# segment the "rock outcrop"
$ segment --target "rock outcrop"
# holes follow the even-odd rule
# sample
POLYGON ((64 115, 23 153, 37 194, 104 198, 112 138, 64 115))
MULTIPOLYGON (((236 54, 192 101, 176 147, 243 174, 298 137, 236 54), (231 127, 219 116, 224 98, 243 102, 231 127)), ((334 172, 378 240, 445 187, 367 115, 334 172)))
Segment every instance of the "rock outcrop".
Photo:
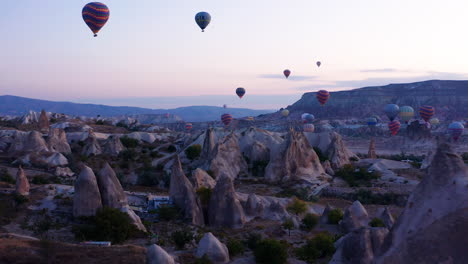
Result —
POLYGON ((125 149, 125 148, 121 142, 119 137, 115 135, 112 135, 108 137, 103 146, 103 153, 113 156, 116 156, 125 149))
POLYGON ((96 177, 92 169, 84 165, 75 183, 75 191, 73 201, 73 213, 74 217, 85 216, 91 216, 95 215, 97 210, 102 207, 102 202, 97 182, 96 177))
POLYGON ((193 181, 195 190, 197 190, 202 187, 203 187, 211 189, 215 188, 216 182, 208 173, 203 170, 199 168, 198 168, 193 172, 192 177, 193 181))
POLYGON ((204 225, 204 220, 203 213, 201 208, 200 203, 195 194, 193 186, 187 178, 184 173, 180 161, 179 156, 176 156, 173 163, 170 184, 170 189, 169 193, 172 200, 178 207, 182 209, 185 219, 188 219, 192 224, 202 226, 204 225))
POLYGON ((286 136, 288 137, 278 149, 271 153, 272 157, 266 169, 265 178, 271 182, 276 182, 296 180, 317 180, 317 178, 325 173, 317 155, 314 151, 302 132, 289 131, 291 132, 286 136))
POLYGON ((459 155, 454 151, 448 143, 443 141, 439 143, 427 176, 420 183, 409 198, 404 210, 393 227, 391 232, 385 241, 383 253, 375 263, 464 263, 468 257, 466 246, 468 242, 468 169, 459 155), (440 241, 440 243, 433 242, 440 241))
POLYGON ((210 259, 213 264, 224 264, 229 262, 229 252, 226 246, 222 243, 210 232, 206 233, 200 241, 196 253, 196 257, 200 258, 206 255, 210 259))
POLYGON ((370 159, 377 159, 377 157, 375 147, 375 138, 371 138, 369 146, 368 157, 370 159))
POLYGON ((114 171, 107 162, 106 162, 102 168, 97 175, 97 181, 102 201, 102 205, 105 207, 117 208, 121 208, 128 205, 127 197, 114 171))
POLYGON ((328 203, 324 210, 321 216, 320 215, 319 223, 323 225, 329 224, 328 223, 328 216, 330 212, 332 209, 330 205, 328 203))
POLYGON ((217 179, 222 174, 234 179, 243 174, 246 175, 248 174, 247 169, 247 165, 244 159, 240 150, 239 143, 237 137, 233 132, 224 138, 223 141, 217 144, 212 155, 212 158, 209 163, 209 169, 213 172, 213 176, 217 179))
POLYGON ((55 128, 50 130, 47 139, 47 145, 49 150, 53 152, 57 152, 67 154, 71 153, 71 149, 69 143, 68 145, 66 134, 64 130, 62 129, 55 128))
POLYGON ((147 248, 147 264, 175 264, 174 258, 165 251, 164 249, 157 245, 153 244, 147 248))
POLYGON ((15 191, 17 194, 25 196, 29 195, 30 187, 29 183, 24 171, 20 165, 16 177, 16 186, 15 191))
POLYGON ((382 220, 386 227, 390 230, 393 226, 395 221, 393 217, 388 208, 389 207, 385 207, 385 209, 380 213, 378 218, 382 220))
POLYGON ((70 168, 66 167, 65 168, 61 167, 57 167, 55 170, 54 175, 57 176, 67 178, 74 176, 75 174, 70 168))
POLYGON ((340 168, 346 164, 349 164, 351 158, 358 159, 356 155, 351 152, 345 145, 342 139, 341 135, 335 132, 330 132, 331 142, 326 152, 325 152, 329 159, 331 163, 333 169, 336 169, 340 168))
POLYGON ((48 133, 49 131, 50 126, 49 119, 45 110, 42 110, 39 117, 39 129, 41 132, 42 133, 48 133))
POLYGON ((244 212, 241 204, 236 195, 232 179, 228 176, 222 175, 218 180, 216 185, 212 193, 210 200, 208 213, 209 221, 209 225, 217 227, 237 228, 241 228, 246 221, 244 212))
POLYGON ((102 154, 102 149, 93 131, 90 131, 88 137, 84 142, 85 144, 82 151, 82 155, 89 156, 98 155, 102 154))
POLYGON ((45 140, 42 137, 41 133, 37 131, 32 131, 27 134, 21 133, 17 130, 14 136, 14 141, 10 147, 8 152, 13 155, 20 153, 26 153, 33 152, 37 153, 50 151, 48 150, 45 140))
POLYGON ((213 128, 210 128, 206 130, 201 155, 202 159, 207 159, 207 160, 211 159, 216 146, 216 144, 214 132, 213 128))
POLYGON ((369 222, 369 217, 367 211, 359 201, 355 201, 351 206, 346 209, 343 218, 340 222, 339 224, 342 231, 342 232, 347 233, 357 229, 363 227, 367 226, 369 222))
POLYGON ((139 216, 138 216, 128 205, 121 208, 120 209, 121 212, 127 213, 132 221, 132 222, 137 228, 138 229, 144 232, 146 232, 147 231, 139 216))

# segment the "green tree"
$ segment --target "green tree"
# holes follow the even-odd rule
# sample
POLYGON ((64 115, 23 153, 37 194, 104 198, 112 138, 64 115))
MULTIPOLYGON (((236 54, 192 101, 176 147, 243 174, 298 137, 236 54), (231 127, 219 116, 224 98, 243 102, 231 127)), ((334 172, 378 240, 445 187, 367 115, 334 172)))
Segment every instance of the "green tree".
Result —
POLYGON ((121 143, 127 148, 134 148, 138 147, 139 143, 139 141, 135 139, 131 138, 127 136, 124 136, 120 138, 121 143))
POLYGON ((293 220, 289 218, 290 219, 285 220, 282 225, 283 228, 287 230, 288 230, 288 234, 290 237, 290 232, 293 228, 294 230, 294 224, 293 220))
POLYGON ((377 218, 373 218, 369 223, 370 226, 373 227, 385 227, 385 225, 383 221, 381 219, 377 218))
POLYGON ((165 204, 161 205, 155 210, 157 215, 160 220, 167 221, 171 221, 176 219, 180 217, 180 208, 174 205, 163 205, 165 204))
POLYGON ((207 206, 210 200, 212 192, 212 189, 205 187, 200 187, 200 188, 196 190, 196 192, 198 196, 199 197, 202 204, 203 205, 207 206))
POLYGON ((245 243, 249 249, 254 250, 258 244, 262 241, 262 235, 258 233, 250 233, 248 236, 247 241, 246 239, 245 243))
POLYGON ((309 231, 310 231, 315 228, 319 221, 319 219, 318 215, 317 215, 309 213, 307 214, 306 214, 302 220, 302 229, 309 231))
POLYGON ((188 159, 192 160, 192 161, 200 157, 200 156, 202 149, 201 145, 197 144, 196 144, 189 147, 185 150, 185 153, 188 159))
POLYGON ((239 240, 235 239, 229 239, 227 243, 227 247, 230 255, 232 257, 243 254, 245 250, 244 245, 239 240))
POLYGON ((343 212, 339 209, 338 208, 330 211, 328 215, 328 223, 331 224, 336 225, 340 222, 339 221, 343 219, 343 212))
POLYGON ((184 249, 185 245, 191 241, 193 240, 194 236, 192 232, 190 230, 186 229, 184 230, 180 230, 173 232, 171 236, 173 241, 177 248, 177 249, 181 250, 184 249))
POLYGON ((290 202, 287 207, 287 210, 297 215, 299 215, 307 211, 307 203, 295 197, 295 198, 292 199, 294 200, 290 202))
POLYGON ((335 251, 334 242, 334 238, 328 233, 320 233, 312 239, 307 241, 305 245, 297 249, 296 250, 296 254, 298 258, 311 264, 315 264, 317 259, 326 257, 332 255, 335 251))
POLYGON ((288 255, 287 252, 287 244, 282 243, 279 241, 272 239, 265 239, 258 243, 255 248, 254 253, 256 263, 263 264, 286 264, 288 255))

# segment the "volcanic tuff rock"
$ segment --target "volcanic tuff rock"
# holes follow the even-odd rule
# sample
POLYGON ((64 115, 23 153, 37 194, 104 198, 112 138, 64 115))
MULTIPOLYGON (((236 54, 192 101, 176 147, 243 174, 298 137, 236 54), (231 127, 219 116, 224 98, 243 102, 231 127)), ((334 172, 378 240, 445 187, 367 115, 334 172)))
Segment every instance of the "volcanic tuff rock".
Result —
POLYGON ((103 146, 103 153, 114 156, 116 156, 125 149, 125 148, 121 142, 119 137, 116 135, 112 135, 108 137, 103 146))
POLYGON ((355 201, 352 205, 345 210, 344 216, 342 220, 340 221, 339 226, 340 224, 340 229, 345 233, 347 233, 359 228, 367 226, 369 221, 369 217, 367 211, 359 201, 355 201))
POLYGON ((172 167, 172 171, 170 183, 170 189, 169 193, 172 200, 178 207, 182 209, 185 218, 190 220, 192 224, 202 226, 204 225, 204 220, 203 213, 201 208, 200 203, 195 194, 193 186, 187 178, 184 173, 180 161, 179 156, 176 156, 173 163, 172 167))
POLYGON ((159 246, 155 244, 152 245, 147 248, 147 264, 175 264, 174 258, 170 255, 162 248, 159 246))
POLYGON ((37 131, 32 131, 26 134, 19 131, 16 131, 14 135, 13 134, 14 139, 8 151, 12 155, 19 153, 36 152, 36 153, 49 151, 47 147, 46 143, 41 134, 37 131))
POLYGON ((63 168, 61 167, 57 167, 55 170, 54 175, 57 176, 66 178, 74 176, 75 173, 69 168, 67 167, 63 168))
POLYGON ((317 155, 312 148, 302 132, 290 131, 286 139, 279 148, 275 149, 271 154, 271 159, 266 169, 265 177, 269 182, 274 182, 305 179, 310 180, 314 180, 319 176, 325 173, 317 155))
POLYGON ((202 149, 201 156, 203 159, 211 159, 216 145, 215 137, 213 128, 210 128, 206 130, 202 149))
POLYGON ((85 141, 85 144, 82 151, 82 155, 89 156, 98 155, 102 154, 102 150, 100 145, 93 131, 91 130, 89 133, 88 137, 85 141))
POLYGON ((73 213, 74 217, 85 216, 91 216, 95 215, 97 210, 102 207, 102 202, 97 182, 96 177, 92 169, 84 165, 75 183, 75 191, 73 201, 73 213))
POLYGON ((324 210, 321 216, 320 215, 319 223, 323 225, 328 224, 328 217, 329 213, 332 209, 330 205, 331 204, 327 204, 327 205, 324 210))
POLYGON ((229 252, 227 246, 222 243, 210 232, 206 233, 200 241, 196 253, 196 257, 201 258, 206 254, 213 264, 223 264, 229 262, 229 252))
POLYGON ((238 199, 234 189, 233 181, 229 176, 222 175, 218 180, 210 198, 208 214, 209 220, 209 224, 213 226, 218 227, 239 228, 243 226, 246 221, 243 209, 238 199))
POLYGON ((50 127, 49 118, 46 113, 45 110, 42 110, 39 119, 39 130, 43 133, 48 133, 50 127))
POLYGON ((369 159, 377 159, 377 157, 375 147, 375 138, 371 138, 369 147, 368 156, 369 159))
POLYGON ((388 208, 389 207, 385 207, 385 209, 381 211, 378 218, 382 220, 387 228, 390 230, 393 226, 395 221, 393 217, 388 208))
POLYGON ((237 137, 233 132, 224 138, 223 141, 217 144, 212 155, 213 158, 209 161, 209 168, 213 173, 216 179, 222 174, 223 174, 233 179, 237 178, 239 174, 243 174, 247 175, 247 165, 243 157, 239 147, 239 143, 237 137))
POLYGON ((357 156, 348 149, 345 145, 340 134, 333 132, 331 134, 330 132, 331 142, 328 148, 325 153, 328 157, 331 163, 333 169, 337 169, 342 167, 343 165, 348 164, 349 164, 351 158, 357 159, 357 156))
POLYGON ((47 145, 50 151, 63 153, 67 154, 71 153, 71 149, 69 143, 68 145, 66 134, 64 130, 63 129, 53 128, 55 129, 50 129, 47 139, 47 145))
POLYGON ((102 201, 102 205, 106 207, 116 208, 120 208, 128 205, 127 197, 114 171, 107 162, 106 162, 102 168, 97 175, 97 181, 101 196, 102 201))
POLYGON ((29 195, 30 186, 27 178, 21 166, 20 166, 17 173, 16 178, 16 186, 15 191, 17 194, 24 195, 24 196, 29 195))
POLYGON ((291 200, 290 198, 281 198, 270 196, 262 196, 254 194, 236 193, 238 198, 242 205, 244 209, 246 220, 249 221, 257 217, 265 220, 280 221, 291 218, 295 218, 295 216, 290 214, 286 209, 291 200))
POLYGON ((133 224, 140 230, 144 232, 147 232, 146 228, 142 222, 139 216, 127 205, 121 208, 120 209, 121 212, 127 213, 132 221, 133 224))
POLYGON ((376 262, 382 263, 465 263, 468 256, 466 245, 468 241, 468 187, 468 169, 459 155, 453 150, 449 144, 441 140, 438 147, 428 173, 414 191, 410 197, 403 212, 399 217, 385 243, 385 249, 376 262), (443 241, 435 244, 434 241, 443 241))
POLYGON ((199 168, 198 168, 193 172, 192 176, 195 190, 197 190, 202 187, 203 187, 211 189, 215 188, 216 182, 208 173, 203 170, 199 168))

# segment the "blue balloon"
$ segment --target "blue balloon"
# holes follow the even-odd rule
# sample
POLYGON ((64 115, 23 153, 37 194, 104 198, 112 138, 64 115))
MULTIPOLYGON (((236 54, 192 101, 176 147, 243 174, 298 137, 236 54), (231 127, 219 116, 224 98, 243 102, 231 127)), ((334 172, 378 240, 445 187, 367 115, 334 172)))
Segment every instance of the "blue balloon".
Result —
POLYGON ((398 105, 394 104, 389 104, 385 106, 384 111, 391 122, 392 121, 399 115, 400 110, 398 105))
POLYGON ((202 30, 203 33, 204 31, 204 29, 210 24, 211 20, 211 16, 209 13, 205 12, 200 12, 196 14, 195 19, 195 20, 198 25, 202 30))

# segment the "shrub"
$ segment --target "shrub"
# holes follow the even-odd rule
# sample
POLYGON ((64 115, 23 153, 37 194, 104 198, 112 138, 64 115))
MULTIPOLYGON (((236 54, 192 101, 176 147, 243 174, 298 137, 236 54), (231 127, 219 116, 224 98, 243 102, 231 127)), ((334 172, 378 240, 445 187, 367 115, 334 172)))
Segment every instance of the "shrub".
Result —
POLYGON ((310 231, 314 228, 315 228, 319 221, 319 216, 314 214, 309 213, 305 215, 305 216, 302 220, 302 229, 309 231, 310 231))
POLYGON ((313 147, 313 149, 319 158, 320 162, 324 162, 328 160, 329 160, 328 157, 324 155, 320 148, 317 147, 313 147))
POLYGON ((245 251, 244 246, 239 240, 233 239, 229 239, 227 243, 227 247, 229 251, 229 255, 232 257, 239 255, 242 255, 244 252, 245 251))
POLYGON ((296 250, 296 254, 298 258, 309 263, 316 263, 317 259, 326 257, 332 255, 335 251, 334 244, 334 237, 327 233, 319 233, 317 236, 310 240, 308 240, 306 244, 296 250))
POLYGON ((400 202, 399 195, 395 193, 386 193, 382 194, 376 193, 378 194, 371 193, 373 192, 369 190, 359 189, 353 196, 353 200, 359 200, 361 203, 366 204, 378 204, 385 205, 396 204, 400 204, 400 202))
POLYGON ((185 150, 185 153, 188 159, 192 160, 192 161, 196 159, 200 156, 202 149, 201 145, 197 144, 196 144, 189 147, 185 150))
POLYGON ((289 203, 287 207, 287 210, 297 215, 299 215, 307 211, 307 203, 295 197, 292 202, 289 203))
POLYGON ((200 258, 196 259, 194 264, 212 264, 211 260, 210 260, 206 254, 205 254, 200 258))
POLYGON ((15 193, 14 195, 13 193, 13 198, 17 206, 21 205, 28 202, 29 201, 28 197, 15 193))
POLYGON ((205 187, 200 187, 196 192, 201 201, 202 205, 208 205, 211 197, 212 191, 212 189, 205 187))
POLYGON ((245 243, 249 249, 254 250, 258 244, 262 241, 262 235, 258 233, 250 233, 245 243))
POLYGON ((98 210, 95 216, 80 218, 85 222, 82 225, 74 226, 73 231, 77 239, 82 240, 110 241, 113 243, 118 244, 125 241, 137 231, 130 218, 127 213, 122 212, 117 209, 106 207, 98 210))
POLYGON ((331 209, 328 215, 328 223, 331 224, 336 225, 340 222, 339 221, 343 219, 343 212, 339 209, 333 209, 332 211, 331 209))
POLYGON ((194 237, 192 232, 188 230, 180 230, 172 233, 171 237, 173 241, 177 248, 177 249, 181 250, 184 249, 185 245, 191 241, 192 241, 194 237))
POLYGON ((120 138, 121 143, 127 148, 134 148, 138 147, 139 143, 139 141, 135 139, 131 138, 128 137, 128 136, 124 136, 120 138))
POLYGON ((104 120, 98 120, 94 123, 97 125, 105 125, 105 124, 104 120))
POLYGON ((288 233, 290 237, 290 232, 292 228, 293 230, 294 226, 294 221, 293 223, 292 219, 288 219, 284 221, 282 225, 283 228, 287 230, 288 230, 288 233))
POLYGON ((153 173, 150 171, 146 170, 138 174, 138 184, 144 186, 154 186, 159 184, 159 180, 157 176, 153 173))
POLYGON ((178 151, 177 150, 176 146, 172 145, 171 145, 167 147, 167 151, 171 153, 178 151))
POLYGON ((159 219, 165 221, 171 221, 176 219, 179 218, 180 214, 180 209, 174 205, 160 205, 155 211, 158 216, 159 219))
POLYGON ((256 263, 263 264, 286 264, 288 255, 287 252, 287 245, 276 240, 272 239, 266 239, 258 243, 254 251, 254 255, 255 257, 256 263))
POLYGON ((373 227, 385 227, 385 225, 383 221, 381 219, 377 218, 373 218, 369 223, 370 226, 373 227))
POLYGON ((310 194, 310 190, 307 188, 297 188, 299 189, 291 188, 285 188, 280 192, 275 195, 278 197, 292 197, 294 196, 300 199, 300 200, 312 202, 316 202, 318 201, 318 197, 310 194))
POLYGON ((0 172, 0 181, 6 182, 11 184, 15 184, 16 182, 15 178, 10 174, 6 168, 3 168, 0 172))
POLYGON ((381 176, 379 172, 375 171, 373 172, 369 172, 364 168, 360 168, 356 169, 353 165, 349 164, 345 164, 340 170, 336 171, 335 176, 341 178, 347 182, 351 187, 358 187, 362 185, 370 185, 370 181, 374 179, 378 179, 381 176))

